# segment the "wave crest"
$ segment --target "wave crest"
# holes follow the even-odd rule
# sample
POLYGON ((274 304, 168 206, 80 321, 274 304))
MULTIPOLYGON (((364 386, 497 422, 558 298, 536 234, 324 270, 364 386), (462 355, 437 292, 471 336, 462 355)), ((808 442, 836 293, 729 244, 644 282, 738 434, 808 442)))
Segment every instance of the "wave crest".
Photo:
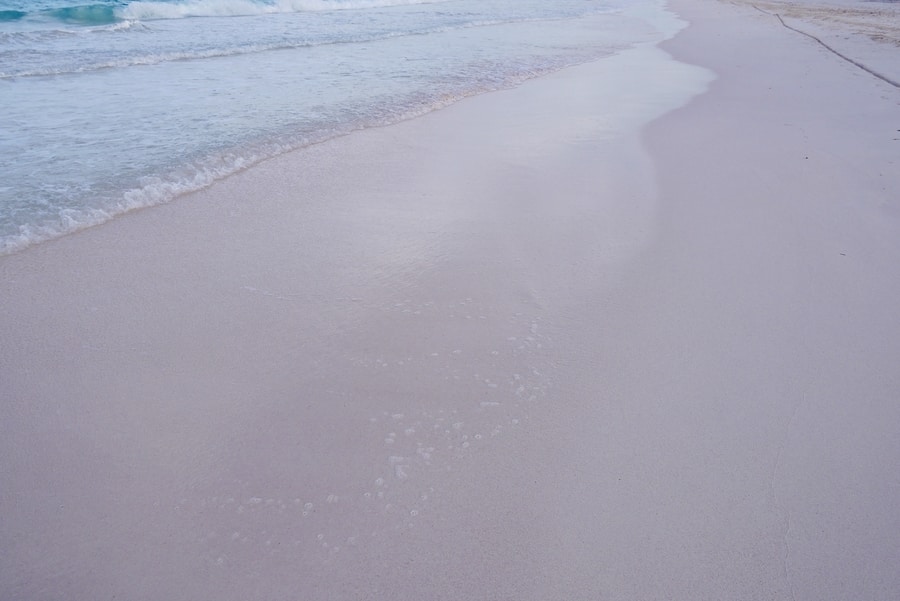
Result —
POLYGON ((449 0, 179 0, 175 1, 157 0, 138 0, 128 3, 95 3, 30 11, 18 10, 0 10, 0 22, 9 22, 25 20, 34 17, 79 25, 108 25, 123 21, 176 19, 192 17, 214 17, 245 16, 286 13, 380 8, 394 6, 437 3, 449 0))

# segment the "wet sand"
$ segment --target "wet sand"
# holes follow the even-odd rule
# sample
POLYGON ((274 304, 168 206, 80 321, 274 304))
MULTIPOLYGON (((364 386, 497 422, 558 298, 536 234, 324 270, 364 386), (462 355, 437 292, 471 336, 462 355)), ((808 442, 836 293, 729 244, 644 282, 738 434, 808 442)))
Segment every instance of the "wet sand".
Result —
POLYGON ((696 0, 678 0, 672 7, 693 25, 658 49, 649 46, 466 101, 403 124, 360 132, 264 163, 199 193, 0 259, 0 472, 1 591, 8 598, 251 599, 558 599, 893 598, 900 594, 898 505, 900 320, 892 302, 900 292, 898 92, 753 9, 696 0))

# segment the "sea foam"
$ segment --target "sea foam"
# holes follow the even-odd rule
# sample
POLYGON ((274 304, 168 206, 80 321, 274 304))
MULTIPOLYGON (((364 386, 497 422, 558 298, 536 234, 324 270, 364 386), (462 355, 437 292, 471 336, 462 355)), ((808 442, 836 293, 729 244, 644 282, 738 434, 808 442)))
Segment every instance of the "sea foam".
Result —
POLYGON ((421 0, 199 0, 82 4, 75 0, 0 0, 1 6, 27 13, 0 25, 0 102, 5 109, 0 133, 0 164, 4 165, 0 194, 0 254, 14 252, 30 245, 109 220, 125 212, 164 203, 273 156, 366 127, 380 126, 419 116, 473 94, 504 88, 538 75, 600 57, 648 38, 647 27, 618 18, 614 4, 576 0, 425 1, 421 0))
POLYGON ((137 1, 115 10, 115 14, 122 19, 150 20, 157 19, 172 19, 192 17, 250 16, 254 15, 308 11, 325 11, 380 8, 394 6, 435 3, 449 0, 276 0, 272 2, 259 2, 251 0, 189 0, 184 2, 137 1))

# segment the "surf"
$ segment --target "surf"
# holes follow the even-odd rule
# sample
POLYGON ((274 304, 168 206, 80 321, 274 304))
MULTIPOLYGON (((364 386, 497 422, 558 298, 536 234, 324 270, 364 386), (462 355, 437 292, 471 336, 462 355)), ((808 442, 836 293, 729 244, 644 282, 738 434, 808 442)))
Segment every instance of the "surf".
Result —
POLYGON ((236 17, 284 13, 334 11, 339 10, 360 10, 445 2, 450 0, 184 0, 176 1, 154 0, 131 2, 104 2, 68 5, 39 5, 35 7, 26 5, 0 6, 0 22, 38 21, 87 26, 106 25, 123 21, 146 20, 158 20, 207 17, 236 17))
POLYGON ((190 0, 181 2, 149 1, 137 1, 115 10, 119 18, 146 20, 197 17, 247 16, 267 14, 313 11, 326 11, 381 8, 395 6, 438 3, 445 0, 277 0, 265 2, 250 0, 190 0))

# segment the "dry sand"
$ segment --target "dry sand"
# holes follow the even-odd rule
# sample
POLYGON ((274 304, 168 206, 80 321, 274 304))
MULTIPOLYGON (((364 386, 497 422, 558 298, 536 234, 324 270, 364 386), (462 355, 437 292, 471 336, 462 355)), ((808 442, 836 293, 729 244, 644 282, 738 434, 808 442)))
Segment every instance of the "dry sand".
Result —
POLYGON ((711 68, 719 75, 707 94, 650 126, 646 138, 657 169, 660 232, 613 297, 626 309, 614 315, 613 343, 603 343, 606 409, 600 456, 627 449, 621 488, 600 493, 600 504, 616 515, 636 516, 627 527, 602 528, 597 536, 615 535, 621 545, 604 560, 620 578, 610 597, 654 599, 888 599, 900 596, 900 436, 900 317, 895 300, 900 292, 900 92, 807 39, 782 28, 768 16, 724 4, 684 0, 672 4, 693 26, 664 47, 681 60, 711 68))
POLYGON ((896 87, 900 86, 900 4, 895 0, 732 0, 736 3, 753 8, 779 19, 784 26, 804 35, 809 36, 839 55, 891 83, 896 87))
POLYGON ((356 134, 264 163, 196 195, 0 259, 0 541, 0 597, 11 599, 892 599, 900 597, 900 313, 896 309, 900 288, 900 92, 756 10, 706 0, 678 0, 673 7, 694 25, 663 46, 681 62, 650 46, 467 101, 411 122, 356 134))

